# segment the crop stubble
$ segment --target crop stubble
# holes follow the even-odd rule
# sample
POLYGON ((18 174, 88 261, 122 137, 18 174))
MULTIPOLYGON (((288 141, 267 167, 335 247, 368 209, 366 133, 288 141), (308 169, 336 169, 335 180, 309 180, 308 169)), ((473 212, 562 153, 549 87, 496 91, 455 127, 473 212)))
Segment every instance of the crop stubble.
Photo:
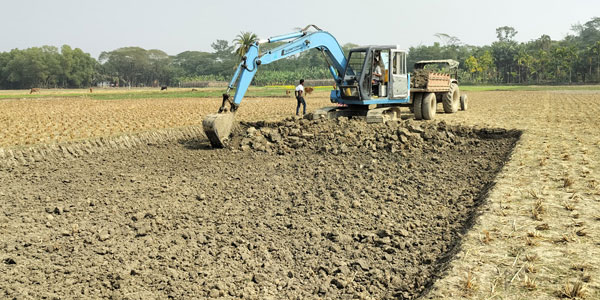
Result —
POLYGON ((569 296, 564 291, 580 285, 586 299, 600 299, 600 218, 600 133, 600 93, 586 91, 551 91, 547 92, 491 92, 477 93, 472 99, 471 111, 465 115, 447 115, 442 117, 451 123, 470 124, 520 129, 524 132, 509 162, 500 174, 477 223, 466 236, 461 251, 453 263, 450 274, 437 282, 429 298, 442 299, 462 297, 476 299, 499 297, 503 299, 544 299, 569 296))

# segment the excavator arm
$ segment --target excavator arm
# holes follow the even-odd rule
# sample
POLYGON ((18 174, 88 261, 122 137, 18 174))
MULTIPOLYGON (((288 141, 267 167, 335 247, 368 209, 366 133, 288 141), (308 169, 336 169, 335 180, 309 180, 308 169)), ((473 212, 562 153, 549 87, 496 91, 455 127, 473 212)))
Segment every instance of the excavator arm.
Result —
POLYGON ((223 147, 231 132, 235 113, 239 107, 246 92, 260 66, 268 64, 311 49, 318 49, 324 54, 329 65, 329 69, 336 83, 340 83, 347 64, 347 60, 337 40, 329 33, 321 30, 312 24, 300 31, 270 38, 265 41, 260 41, 250 46, 236 70, 233 77, 228 86, 227 90, 223 95, 223 102, 217 114, 207 116, 203 121, 204 130, 213 147, 223 147), (261 43, 270 43, 289 40, 289 42, 259 55, 259 47, 261 43), (235 96, 230 100, 229 91, 235 89, 235 96), (318 30, 313 32, 306 32, 311 26, 318 30), (229 104, 229 109, 225 106, 229 104))

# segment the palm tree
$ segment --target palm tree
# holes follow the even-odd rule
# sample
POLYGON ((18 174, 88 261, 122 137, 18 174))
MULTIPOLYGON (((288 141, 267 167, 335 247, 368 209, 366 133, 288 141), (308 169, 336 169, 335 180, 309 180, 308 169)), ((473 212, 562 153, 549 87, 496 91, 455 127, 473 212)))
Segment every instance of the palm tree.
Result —
POLYGON ((246 53, 252 44, 253 45, 258 39, 258 38, 256 34, 249 32, 240 32, 233 41, 237 46, 235 53, 238 57, 242 58, 246 53))

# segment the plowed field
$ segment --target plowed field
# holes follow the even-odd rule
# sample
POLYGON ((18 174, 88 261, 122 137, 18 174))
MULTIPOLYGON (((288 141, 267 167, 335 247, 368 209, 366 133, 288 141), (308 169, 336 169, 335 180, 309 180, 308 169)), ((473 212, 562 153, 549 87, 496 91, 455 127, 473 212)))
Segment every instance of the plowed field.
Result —
MULTIPOLYGON (((0 169, 0 251, 0 296, 7 298, 91 298, 108 297, 128 299, 170 298, 331 298, 411 299, 423 295, 428 298, 555 298, 579 294, 593 299, 598 297, 600 210, 600 136, 597 132, 600 94, 573 92, 469 92, 470 111, 449 115, 437 114, 437 119, 446 123, 405 121, 386 125, 369 125, 351 120, 311 121, 290 119, 273 123, 244 123, 231 149, 212 150, 196 128, 203 114, 216 110, 219 99, 143 99, 84 103, 85 99, 1 100, 4 152, 12 155, 0 169), (22 146, 70 141, 60 156, 50 155, 54 148, 38 152, 22 146), (78 151, 77 145, 90 138, 105 141, 83 147, 94 151, 78 151), (127 147, 119 147, 111 137, 126 133, 135 143, 120 139, 127 147), (53 135, 44 132, 45 122, 60 124, 53 135), (17 127, 16 114, 24 117, 17 127), (19 128, 16 134, 3 128, 19 128), (185 134, 166 134, 184 129, 185 134), (70 136, 61 127, 72 128, 70 136)), ((244 121, 280 120, 294 112, 295 100, 286 97, 246 100, 237 118, 244 121)), ((309 110, 329 104, 325 92, 307 99, 309 110)))

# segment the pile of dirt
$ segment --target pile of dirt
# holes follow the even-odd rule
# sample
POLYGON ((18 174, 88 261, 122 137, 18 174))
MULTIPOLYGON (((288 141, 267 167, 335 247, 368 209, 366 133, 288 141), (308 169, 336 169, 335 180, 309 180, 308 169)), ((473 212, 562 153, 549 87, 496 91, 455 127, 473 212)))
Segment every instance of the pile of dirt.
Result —
POLYGON ((312 299, 329 298, 413 299, 423 294, 442 273, 474 215, 519 137, 519 132, 456 127, 441 123, 404 121, 395 123, 369 125, 355 120, 288 120, 277 123, 245 123, 229 149, 210 150, 206 139, 161 143, 64 160, 45 161, 0 168, 0 203, 4 203, 0 217, 0 295, 4 298, 103 298, 126 299, 170 298, 312 299))
POLYGON ((444 122, 430 123, 408 120, 375 124, 366 124, 363 120, 343 118, 335 120, 320 119, 316 120, 289 118, 281 122, 275 122, 241 123, 235 133, 229 146, 233 149, 245 151, 253 150, 284 155, 292 153, 302 149, 306 149, 322 153, 328 153, 333 155, 362 152, 368 152, 374 155, 387 152, 395 153, 399 151, 401 155, 406 155, 406 150, 432 151, 461 146, 468 144, 477 145, 482 137, 491 133, 498 134, 507 134, 505 129, 487 129, 477 130, 472 128, 448 125, 444 122))
POLYGON ((426 88, 427 86, 428 78, 429 74, 433 71, 422 69, 415 69, 411 74, 411 87, 416 88, 426 88))

